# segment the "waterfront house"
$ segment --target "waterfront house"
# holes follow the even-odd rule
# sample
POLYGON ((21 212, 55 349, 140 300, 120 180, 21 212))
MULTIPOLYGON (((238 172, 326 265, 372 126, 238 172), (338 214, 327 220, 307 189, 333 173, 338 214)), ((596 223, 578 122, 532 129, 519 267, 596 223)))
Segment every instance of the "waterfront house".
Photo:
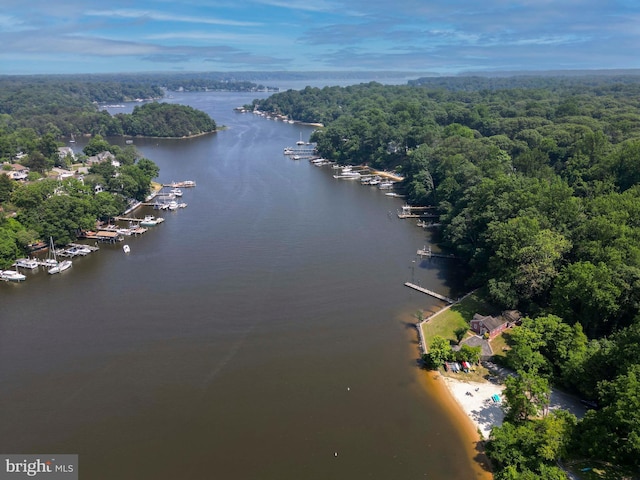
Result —
POLYGON ((508 310, 497 316, 484 316, 476 313, 470 322, 470 326, 473 331, 479 335, 483 335, 488 334, 489 338, 493 338, 498 335, 506 329, 518 323, 521 318, 520 312, 516 310, 508 310))
POLYGON ((10 178, 18 181, 27 179, 29 171, 29 168, 22 165, 16 163, 12 164, 6 162, 2 164, 2 169, 0 172, 5 174, 10 178))
POLYGON ((113 162, 117 162, 114 155, 108 151, 104 151, 92 156, 88 157, 86 163, 89 165, 98 164, 106 161, 110 161, 113 165, 113 162))
POLYGON ((76 161, 75 153, 74 152, 70 147, 65 146, 63 147, 58 147, 58 153, 60 160, 64 160, 65 158, 70 157, 73 163, 74 162, 76 161))

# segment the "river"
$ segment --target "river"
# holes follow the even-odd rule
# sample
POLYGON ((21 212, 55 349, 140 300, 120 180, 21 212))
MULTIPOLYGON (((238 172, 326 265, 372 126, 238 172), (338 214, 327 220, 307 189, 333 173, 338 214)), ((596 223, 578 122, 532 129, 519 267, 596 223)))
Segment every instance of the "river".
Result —
POLYGON ((396 215, 404 200, 389 197, 377 188, 334 179, 331 170, 283 156, 283 148, 309 138, 313 128, 234 112, 233 108, 263 94, 219 93, 175 93, 168 101, 187 104, 209 113, 225 129, 215 134, 184 140, 135 139, 137 149, 160 166, 160 182, 195 180, 198 187, 184 190, 185 209, 162 213, 166 221, 138 238, 127 238, 132 253, 124 254, 120 245, 101 245, 99 251, 74 261, 73 268, 59 275, 30 271, 26 283, 0 285, 0 453, 79 453, 81 479, 418 479, 467 479, 475 477, 478 468, 468 451, 468 441, 441 401, 427 390, 415 362, 418 354, 412 314, 419 309, 434 310, 440 303, 403 285, 408 279, 453 297, 458 273, 448 260, 417 261, 416 250, 430 241, 428 233, 396 215))

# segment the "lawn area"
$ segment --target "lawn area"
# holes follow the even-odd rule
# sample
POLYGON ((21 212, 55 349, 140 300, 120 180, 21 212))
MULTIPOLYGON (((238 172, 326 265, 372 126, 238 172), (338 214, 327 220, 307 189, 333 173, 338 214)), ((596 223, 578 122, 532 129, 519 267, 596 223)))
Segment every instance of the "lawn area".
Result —
POLYGON ((510 330, 506 330, 489 341, 491 347, 494 355, 499 356, 506 356, 506 351, 511 348, 508 345, 509 337, 511 333, 510 330))
POLYGON ((455 342, 456 338, 454 333, 457 328, 464 327, 469 327, 470 321, 475 313, 479 313, 483 315, 493 315, 501 312, 482 299, 478 293, 475 293, 470 295, 444 312, 438 314, 423 324, 423 332, 425 340, 429 345, 433 336, 438 336, 455 342))

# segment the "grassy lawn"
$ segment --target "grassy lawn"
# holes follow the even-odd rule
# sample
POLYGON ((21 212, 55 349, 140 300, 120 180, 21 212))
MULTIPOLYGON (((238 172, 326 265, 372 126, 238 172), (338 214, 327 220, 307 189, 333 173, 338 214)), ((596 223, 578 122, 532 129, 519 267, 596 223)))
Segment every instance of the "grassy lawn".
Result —
POLYGON ((454 305, 446 311, 437 315, 423 325, 423 331, 427 344, 430 344, 431 340, 435 335, 455 342, 456 338, 454 333, 457 328, 464 327, 469 327, 470 321, 475 313, 479 313, 483 315, 492 315, 500 313, 500 311, 486 302, 476 292, 458 303, 454 305))
POLYGON ((506 352, 509 348, 508 343, 510 334, 510 330, 506 330, 499 335, 490 340, 490 345, 493 351, 494 355, 499 356, 506 356, 506 352))

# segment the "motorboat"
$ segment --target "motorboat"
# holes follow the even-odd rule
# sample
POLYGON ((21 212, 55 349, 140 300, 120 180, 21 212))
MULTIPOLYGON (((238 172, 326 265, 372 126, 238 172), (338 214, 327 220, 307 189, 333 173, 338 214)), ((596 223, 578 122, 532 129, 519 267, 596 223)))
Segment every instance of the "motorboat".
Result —
POLYGON ((26 280, 26 276, 25 275, 13 270, 9 270, 1 271, 0 269, 0 279, 8 281, 22 281, 26 280))
POLYGON ((165 220, 161 217, 156 217, 152 215, 146 215, 142 221, 140 223, 141 226, 155 226, 165 220))
POLYGON ((70 260, 63 260, 65 261, 58 262, 56 265, 49 268, 48 273, 51 274, 55 274, 60 273, 68 269, 72 266, 72 261, 70 260))
POLYGON ((183 194, 182 190, 178 188, 174 188, 170 190, 170 193, 174 195, 176 197, 181 197, 183 194))
POLYGON ((73 246, 69 248, 66 251, 67 254, 73 256, 80 255, 84 256, 92 252, 88 249, 76 246, 73 246))
POLYGON ((172 201, 168 203, 168 209, 174 211, 172 210, 176 210, 179 208, 179 204, 175 201, 172 200, 172 201))
POLYGON ((125 244, 123 247, 123 249, 124 253, 130 253, 130 248, 128 244, 125 244))
POLYGON ((350 170, 346 171, 345 173, 344 169, 341 174, 335 175, 332 176, 337 179, 353 180, 360 179, 361 175, 359 172, 350 171, 350 170))
POLYGON ((38 267, 38 261, 34 259, 26 258, 21 258, 23 259, 19 259, 15 262, 15 266, 18 267, 30 269, 34 269, 38 267))

